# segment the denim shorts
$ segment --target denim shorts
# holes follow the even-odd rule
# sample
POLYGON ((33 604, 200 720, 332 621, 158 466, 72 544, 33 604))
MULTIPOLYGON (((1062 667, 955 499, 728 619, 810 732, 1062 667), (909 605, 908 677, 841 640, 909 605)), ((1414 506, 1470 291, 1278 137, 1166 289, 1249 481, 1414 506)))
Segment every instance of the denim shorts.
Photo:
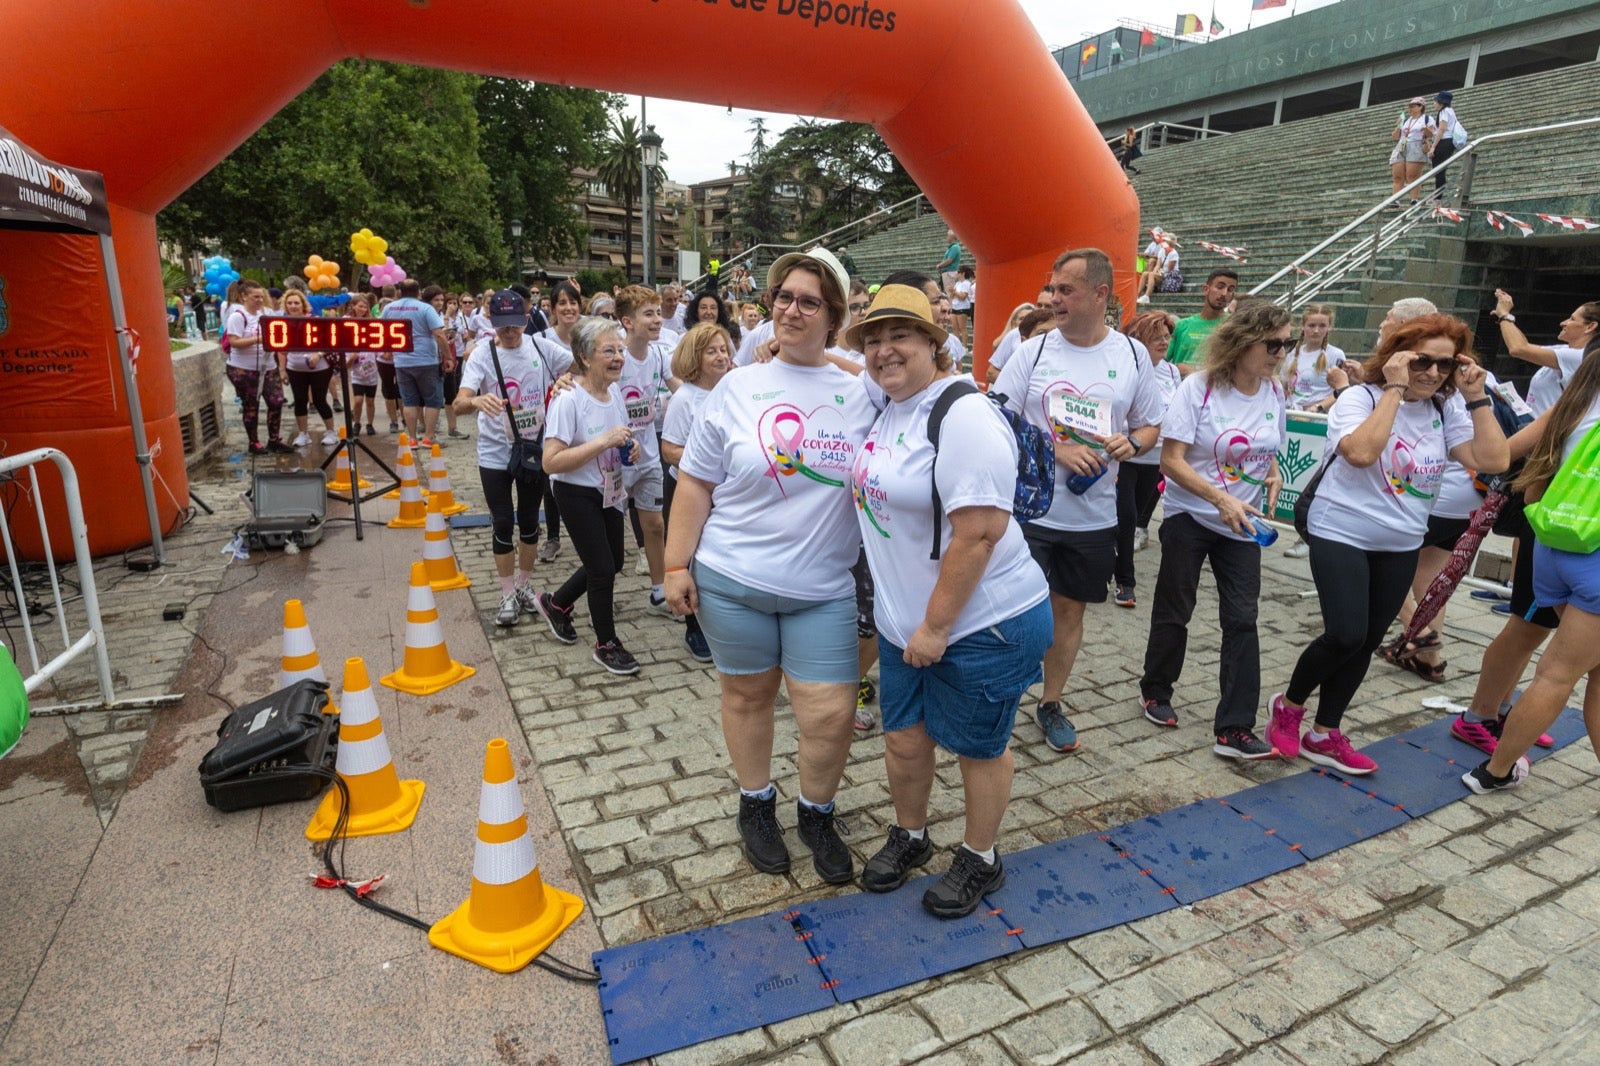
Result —
POLYGON ((968 635, 948 646, 940 662, 919 669, 904 662, 904 650, 880 634, 880 705, 885 733, 911 728, 920 722, 934 743, 959 756, 977 759, 996 759, 1006 751, 1022 695, 1042 678, 1041 660, 1053 641, 1053 615, 1047 599, 1013 617, 968 635))
POLYGON ((1600 550, 1586 555, 1557 550, 1540 543, 1535 547, 1533 581, 1534 596, 1539 606, 1551 608, 1568 603, 1589 614, 1600 615, 1600 550))
POLYGON ((801 682, 854 684, 858 683, 855 597, 818 601, 786 597, 751 588, 697 561, 691 567, 700 600, 697 615, 719 673, 752 676, 780 666, 789 678, 801 682))
POLYGON ((395 371, 402 407, 440 409, 444 404, 443 374, 439 366, 435 364, 430 366, 410 367, 396 366, 395 371))

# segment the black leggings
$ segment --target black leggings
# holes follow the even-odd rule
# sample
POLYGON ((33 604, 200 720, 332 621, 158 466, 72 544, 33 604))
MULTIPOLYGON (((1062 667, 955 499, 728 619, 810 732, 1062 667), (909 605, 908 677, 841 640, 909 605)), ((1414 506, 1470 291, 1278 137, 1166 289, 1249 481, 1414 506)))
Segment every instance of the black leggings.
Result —
POLYGON ((514 477, 504 469, 486 468, 479 466, 480 480, 492 519, 493 553, 498 556, 513 552, 513 525, 523 545, 537 545, 539 535, 538 516, 539 502, 546 488, 546 477, 542 471, 523 469, 514 477), (516 502, 513 508, 512 491, 514 485, 516 489, 516 502))
POLYGON ((1321 731, 1337 729, 1367 671, 1372 656, 1401 608, 1415 573, 1419 550, 1382 552, 1364 550, 1312 534, 1306 536, 1313 579, 1319 595, 1324 631, 1301 654, 1285 694, 1290 702, 1303 706, 1314 690, 1321 689, 1314 725, 1321 731))
POLYGON ((554 494, 554 481, 547 479, 544 489, 543 500, 547 538, 550 543, 557 543, 560 539, 560 524, 561 516, 559 507, 554 494))
POLYGON ((1159 464, 1137 464, 1124 462, 1119 465, 1117 480, 1117 518, 1116 561, 1114 578, 1117 583, 1133 587, 1135 583, 1133 556, 1133 544, 1135 529, 1147 527, 1159 497, 1160 469, 1159 464))
POLYGON ((586 593, 592 625, 599 645, 616 640, 613 599, 614 576, 621 570, 624 558, 623 515, 616 507, 604 507, 600 489, 554 482, 554 491, 570 538, 582 564, 553 595, 555 605, 569 611, 580 596, 586 593))
POLYGON ((288 375, 293 398, 294 413, 297 418, 308 416, 309 407, 314 406, 323 420, 331 422, 333 412, 328 399, 328 389, 333 372, 331 368, 325 367, 319 370, 302 371, 290 369, 288 375))

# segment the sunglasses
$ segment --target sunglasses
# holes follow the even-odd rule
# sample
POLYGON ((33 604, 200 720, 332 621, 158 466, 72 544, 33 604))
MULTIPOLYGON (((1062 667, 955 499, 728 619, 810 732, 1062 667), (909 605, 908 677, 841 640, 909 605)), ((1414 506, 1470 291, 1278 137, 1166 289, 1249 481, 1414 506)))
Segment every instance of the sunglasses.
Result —
POLYGON ((1422 373, 1431 367, 1444 375, 1448 375, 1459 365, 1459 361, 1456 357, 1430 358, 1418 356, 1412 359, 1412 369, 1422 373))
POLYGON ((1266 348, 1268 354, 1272 356, 1277 356, 1287 349, 1291 343, 1289 340, 1273 338, 1263 340, 1262 342, 1266 348))
POLYGON ((608 320, 616 320, 616 315, 611 312, 599 312, 599 316, 608 320))
POLYGON ((776 310, 786 310, 792 305, 797 305, 800 314, 804 317, 814 317, 825 305, 825 300, 809 295, 798 295, 786 290, 781 289, 774 293, 773 305, 776 310))

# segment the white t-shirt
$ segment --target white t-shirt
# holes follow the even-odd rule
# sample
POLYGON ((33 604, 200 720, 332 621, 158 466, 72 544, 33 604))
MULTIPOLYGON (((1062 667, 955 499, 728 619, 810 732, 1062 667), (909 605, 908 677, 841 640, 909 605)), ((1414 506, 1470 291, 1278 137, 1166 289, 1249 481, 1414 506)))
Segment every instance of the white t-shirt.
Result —
POLYGON ((644 359, 636 359, 631 352, 627 353, 617 388, 626 406, 629 424, 633 427, 634 438, 640 445, 642 454, 636 465, 643 467, 660 464, 660 456, 657 423, 658 414, 663 408, 661 393, 670 390, 666 383, 671 376, 669 347, 660 341, 649 343, 644 359))
POLYGON ((1563 447, 1562 458, 1564 462, 1568 460, 1587 435, 1600 421, 1600 396, 1596 396, 1574 430, 1568 437, 1563 447))
MULTIPOLYGON (((942 563, 931 559, 933 517, 932 485, 936 475, 944 513, 939 516, 943 548, 948 551, 953 535, 948 513, 964 507, 994 507, 1010 512, 1015 491, 1017 450, 1014 438, 990 400, 981 395, 966 396, 952 404, 941 427, 942 446, 937 460, 926 430, 936 399, 959 379, 940 380, 902 404, 891 402, 879 417, 856 457, 851 479, 859 526, 876 589, 874 613, 878 628, 887 639, 904 648, 923 621, 942 563)), ((1048 598, 1048 585, 1032 557, 1018 523, 1013 518, 992 552, 982 578, 951 629, 951 642, 1021 613, 1048 598)))
MULTIPOLYGON (((264 316, 248 312, 243 305, 231 305, 224 320, 224 330, 230 337, 254 337, 259 339, 261 332, 260 319, 264 316)), ((263 345, 258 344, 244 350, 231 346, 227 362, 228 366, 253 372, 275 367, 275 357, 266 351, 263 345)))
POLYGON ((369 351, 346 352, 346 364, 351 384, 366 387, 377 387, 380 382, 376 356, 369 351))
MULTIPOLYGON (((1184 380, 1166 409, 1162 424, 1162 438, 1188 444, 1184 459, 1207 484, 1217 487, 1242 502, 1265 510, 1265 481, 1284 436, 1286 399, 1276 380, 1262 383, 1254 395, 1246 395, 1232 388, 1213 388, 1208 373, 1198 372, 1184 380)), ((1186 513, 1203 527, 1236 540, 1250 540, 1229 528, 1209 501, 1184 489, 1175 479, 1168 479, 1163 506, 1167 513, 1186 513)))
POLYGON ((681 472, 712 484, 712 507, 695 555, 700 562, 741 583, 774 594, 815 601, 833 600, 853 595, 854 582, 848 570, 858 556, 860 540, 848 481, 856 452, 877 416, 860 378, 831 364, 807 368, 776 359, 728 374, 705 399, 680 465, 681 472))
MULTIPOLYGON (((1085 442, 1084 432, 1106 437, 1159 423, 1162 410, 1160 389, 1144 345, 1110 329, 1099 343, 1086 349, 1069 343, 1058 329, 1028 341, 1001 372, 993 388, 1006 397, 1008 406, 1060 441, 1085 442)), ((1033 523, 1044 528, 1072 531, 1094 531, 1116 526, 1116 461, 1111 461, 1107 470, 1081 497, 1065 488, 1071 471, 1057 464, 1055 495, 1049 512, 1033 523)))
POLYGON ((733 361, 735 366, 748 366, 755 362, 754 353, 758 346, 764 345, 771 341, 774 335, 774 325, 770 318, 759 323, 755 328, 745 332, 733 361))
POLYGON ((953 366, 959 370, 969 354, 963 342, 952 332, 948 337, 946 343, 946 349, 951 358, 953 366))
POLYGON ((971 309, 973 303, 974 289, 974 284, 971 280, 961 279, 954 284, 951 296, 951 302, 952 310, 956 312, 964 312, 971 309))
MULTIPOLYGON (((1461 519, 1470 518, 1473 512, 1481 506, 1484 498, 1475 488, 1473 472, 1451 459, 1447 464, 1432 514, 1441 518, 1461 519)), ((1486 375, 1486 388, 1492 391, 1501 389, 1501 384, 1491 372, 1486 375)), ((1515 388, 1508 385, 1511 394, 1515 395, 1515 388)))
MULTIPOLYGON (((616 384, 609 387, 609 402, 599 401, 580 384, 557 395, 550 402, 546 440, 560 440, 570 447, 581 445, 605 434, 614 428, 628 423, 627 410, 616 384)), ((626 499, 622 482, 624 468, 616 448, 606 448, 593 460, 568 473, 550 473, 551 480, 600 490, 604 506, 623 508, 626 499)))
MULTIPOLYGON (((1162 413, 1166 411, 1183 378, 1177 366, 1164 359, 1152 365, 1160 393, 1162 413)), ((1160 462, 1159 440, 1156 445, 1125 462, 1138 465, 1151 465, 1158 466, 1160 462)))
POLYGON ((1449 460, 1448 451, 1474 438, 1473 423, 1458 393, 1441 402, 1442 414, 1431 399, 1403 403, 1395 418, 1390 438, 1375 464, 1357 468, 1336 454, 1338 442, 1369 418, 1382 393, 1374 386, 1351 387, 1336 401, 1329 414, 1326 450, 1331 462, 1319 486, 1308 515, 1308 528, 1313 534, 1369 551, 1408 551, 1420 546, 1449 460))
POLYGON ((1322 350, 1306 350, 1298 344, 1285 358, 1285 373, 1290 393, 1290 407, 1297 410, 1304 410, 1321 401, 1331 394, 1332 387, 1327 380, 1327 370, 1343 364, 1346 359, 1346 353, 1336 346, 1328 345, 1322 350), (1315 368, 1319 357, 1323 359, 1324 368, 1321 372, 1315 368))
POLYGON ((998 370, 1003 369, 1006 364, 1021 344, 1020 328, 1013 328, 1004 335, 990 358, 990 366, 998 370))
MULTIPOLYGON (((705 400, 710 395, 709 391, 699 386, 685 382, 673 397, 673 401, 668 409, 660 440, 682 447, 686 446, 705 400)), ((677 467, 669 467, 668 471, 673 477, 677 477, 677 467)))
MULTIPOLYGON (((500 396, 507 404, 523 439, 537 442, 546 423, 545 397, 558 374, 545 363, 531 338, 524 336, 518 348, 511 350, 497 348, 509 398, 502 395, 491 350, 496 341, 481 342, 472 349, 465 363, 460 387, 480 395, 500 396)), ((510 426, 506 411, 494 417, 480 410, 477 414, 478 435, 477 448, 479 467, 503 471, 510 460, 510 426)))
POLYGON ((1540 367, 1533 375, 1529 384, 1527 402, 1532 411, 1537 415, 1554 405, 1563 390, 1563 380, 1559 369, 1550 367, 1540 367))

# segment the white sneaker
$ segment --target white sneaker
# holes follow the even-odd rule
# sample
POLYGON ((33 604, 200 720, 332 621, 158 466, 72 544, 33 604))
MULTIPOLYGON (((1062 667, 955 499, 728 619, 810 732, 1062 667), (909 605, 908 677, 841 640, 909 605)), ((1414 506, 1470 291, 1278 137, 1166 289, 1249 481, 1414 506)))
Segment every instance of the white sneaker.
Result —
POLYGON ((1150 302, 1150 296, 1142 294, 1137 297, 1136 304, 1146 304, 1150 302))
POLYGON ((337 445, 339 440, 337 432, 331 430, 325 432, 321 439, 321 444, 325 447, 331 447, 337 445))
POLYGON ((538 614, 538 594, 530 584, 524 584, 513 591, 523 612, 532 615, 538 614))
POLYGON ((676 621, 681 621, 671 609, 664 596, 658 601, 651 592, 647 598, 648 609, 652 612, 672 619, 676 621))
POLYGON ((649 574, 649 563, 646 554, 641 550, 637 557, 634 571, 635 575, 646 576, 649 574))
POLYGON ((311 439, 308 432, 301 432, 293 439, 291 447, 298 448, 308 447, 311 443, 311 439))
POLYGON ((517 591, 514 590, 503 598, 499 609, 495 617, 496 625, 503 627, 508 627, 516 625, 522 612, 521 603, 517 591))
POLYGON ((1133 551, 1137 552, 1142 550, 1147 546, 1148 540, 1148 530, 1137 527, 1133 535, 1133 551))
POLYGON ((1299 540, 1296 544, 1285 551, 1285 557, 1298 559, 1307 557, 1309 553, 1309 544, 1303 540, 1299 540))

